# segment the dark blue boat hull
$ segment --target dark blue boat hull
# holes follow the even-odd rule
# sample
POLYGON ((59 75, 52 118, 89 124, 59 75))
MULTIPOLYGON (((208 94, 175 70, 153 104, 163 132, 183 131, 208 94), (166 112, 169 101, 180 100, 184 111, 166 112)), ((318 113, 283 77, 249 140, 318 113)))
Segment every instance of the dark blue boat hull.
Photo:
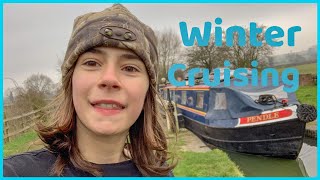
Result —
POLYGON ((222 128, 212 127, 191 119, 183 115, 184 124, 185 127, 194 133, 206 142, 220 148, 231 151, 260 155, 284 158, 293 159, 297 158, 302 147, 305 129, 305 123, 297 119, 293 119, 280 122, 275 122, 271 123, 252 126, 231 128, 222 128))

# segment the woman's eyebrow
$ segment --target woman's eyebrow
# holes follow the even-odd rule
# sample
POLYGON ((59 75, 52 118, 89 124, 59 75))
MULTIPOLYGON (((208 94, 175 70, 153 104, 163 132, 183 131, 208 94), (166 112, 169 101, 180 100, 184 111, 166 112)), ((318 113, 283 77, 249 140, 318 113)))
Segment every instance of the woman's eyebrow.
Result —
POLYGON ((121 58, 132 59, 136 59, 141 61, 140 57, 134 54, 128 53, 124 54, 123 55, 122 53, 121 58))
POLYGON ((103 54, 101 55, 107 54, 105 52, 99 49, 95 48, 92 48, 90 49, 86 52, 97 54, 103 54))
MULTIPOLYGON (((136 59, 141 60, 140 57, 135 54, 131 53, 124 53, 120 55, 121 58, 132 59, 136 59)), ((91 49, 90 49, 86 52, 97 54, 106 55, 108 54, 104 51, 97 48, 93 48, 91 49)))

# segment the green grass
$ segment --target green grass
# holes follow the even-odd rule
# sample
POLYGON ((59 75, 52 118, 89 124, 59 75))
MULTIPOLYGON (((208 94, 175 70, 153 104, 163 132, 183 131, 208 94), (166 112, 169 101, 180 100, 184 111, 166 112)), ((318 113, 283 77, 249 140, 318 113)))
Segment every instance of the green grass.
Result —
POLYGON ((178 151, 181 151, 181 148, 184 144, 185 146, 185 140, 181 137, 183 137, 185 133, 183 132, 181 132, 177 134, 178 136, 174 135, 176 134, 171 133, 167 133, 167 137, 169 141, 168 148, 168 150, 172 153, 176 154, 180 152, 178 151))
POLYGON ((39 149, 40 146, 32 143, 38 139, 38 137, 35 131, 29 131, 15 138, 9 142, 4 144, 4 157, 8 157, 8 156, 24 152, 29 151, 36 149, 39 149))
MULTIPOLYGON (((309 64, 294 66, 290 67, 291 68, 296 68, 299 72, 299 74, 317 74, 317 63, 311 63, 313 64, 309 64)), ((282 73, 283 70, 287 68, 289 68, 287 67, 285 68, 277 68, 278 71, 282 73)))
POLYGON ((188 136, 186 131, 179 131, 177 138, 173 134, 169 134, 169 151, 172 152, 175 157, 178 161, 177 165, 173 172, 176 177, 212 177, 210 176, 219 177, 243 177, 243 173, 239 169, 236 164, 232 162, 226 153, 218 149, 213 150, 208 152, 199 152, 183 151, 182 147, 188 143, 188 136))
POLYGON ((174 176, 191 177, 208 177, 212 176, 217 177, 242 177, 243 175, 236 165, 231 161, 226 153, 218 149, 211 150, 213 151, 203 153, 191 152, 179 152, 179 162, 177 166, 174 170, 174 176))
POLYGON ((296 95, 298 99, 301 103, 307 103, 305 104, 315 105, 313 106, 317 107, 317 86, 300 86, 298 90, 296 91, 296 95))

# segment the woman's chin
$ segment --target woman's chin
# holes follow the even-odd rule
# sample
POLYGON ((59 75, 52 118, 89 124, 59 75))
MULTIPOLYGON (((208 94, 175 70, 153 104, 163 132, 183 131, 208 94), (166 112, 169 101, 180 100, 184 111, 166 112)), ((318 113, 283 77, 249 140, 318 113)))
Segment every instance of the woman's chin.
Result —
POLYGON ((103 136, 108 136, 117 135, 121 134, 127 130, 120 128, 112 126, 114 127, 112 127, 104 125, 105 126, 100 126, 98 127, 96 126, 91 129, 91 131, 95 133, 96 135, 103 136))
POLYGON ((111 128, 106 128, 102 129, 101 128, 97 129, 93 129, 92 132, 93 132, 97 135, 102 136, 110 136, 114 135, 119 134, 119 131, 116 130, 111 128))

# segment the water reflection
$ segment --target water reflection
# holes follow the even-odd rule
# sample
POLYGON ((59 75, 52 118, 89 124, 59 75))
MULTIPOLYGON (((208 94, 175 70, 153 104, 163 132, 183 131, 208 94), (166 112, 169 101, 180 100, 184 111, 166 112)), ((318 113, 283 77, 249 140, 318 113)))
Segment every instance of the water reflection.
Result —
POLYGON ((229 152, 227 152, 232 161, 237 164, 246 177, 258 177, 256 176, 265 177, 273 177, 288 176, 295 177, 308 176, 301 161, 299 159, 295 160, 282 159, 278 158, 272 158, 261 156, 252 155, 239 153, 229 152))
MULTIPOLYGON (((274 158, 262 156, 240 153, 228 151, 223 150, 228 154, 230 158, 240 169, 243 173, 245 177, 317 177, 317 144, 316 140, 308 138, 304 138, 304 142, 298 158, 296 160, 292 160, 279 158, 274 158)), ((217 147, 206 143, 207 146, 212 149, 217 147)))
POLYGON ((303 145, 298 158, 296 160, 292 160, 277 158, 273 158, 261 156, 246 154, 231 152, 227 152, 231 160, 239 167, 246 177, 279 177, 284 176, 297 177, 310 176, 314 177, 317 176, 317 147, 311 145, 316 145, 315 140, 304 141, 310 144, 304 143, 303 145))

